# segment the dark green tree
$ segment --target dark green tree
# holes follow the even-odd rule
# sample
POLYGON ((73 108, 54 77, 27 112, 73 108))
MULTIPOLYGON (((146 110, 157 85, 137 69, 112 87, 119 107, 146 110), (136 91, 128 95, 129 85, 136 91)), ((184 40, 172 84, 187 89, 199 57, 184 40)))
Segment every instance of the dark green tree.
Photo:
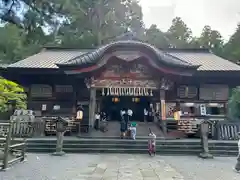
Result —
POLYGON ((234 62, 239 63, 240 57, 240 23, 237 27, 237 28, 234 34, 230 37, 229 41, 225 44, 223 52, 225 58, 226 58, 234 62))
POLYGON ((240 88, 238 87, 234 89, 233 88, 231 96, 228 103, 228 116, 229 116, 231 120, 236 121, 236 120, 240 120, 240 88))
POLYGON ((188 48, 189 46, 189 42, 191 41, 192 37, 192 32, 190 28, 188 27, 180 17, 177 17, 172 20, 172 24, 168 31, 167 30, 167 35, 168 37, 171 41, 172 46, 176 47, 177 48, 188 48))
POLYGON ((205 26, 202 31, 201 35, 198 39, 200 46, 200 47, 209 49, 213 51, 215 53, 219 55, 221 55, 222 54, 223 42, 224 44, 223 39, 220 33, 216 30, 212 30, 210 26, 205 26))
POLYGON ((149 29, 146 29, 145 40, 147 42, 157 47, 157 48, 164 49, 165 49, 170 47, 170 42, 168 38, 166 36, 164 32, 163 32, 159 29, 158 29, 156 25, 151 25, 149 29))

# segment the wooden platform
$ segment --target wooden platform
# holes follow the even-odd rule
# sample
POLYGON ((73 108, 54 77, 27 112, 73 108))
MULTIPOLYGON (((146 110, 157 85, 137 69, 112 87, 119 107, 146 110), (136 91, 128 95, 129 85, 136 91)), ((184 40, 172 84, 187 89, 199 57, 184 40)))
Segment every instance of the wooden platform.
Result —
MULTIPOLYGON (((169 132, 167 136, 168 137, 164 137, 164 135, 161 130, 156 123, 150 122, 137 122, 137 133, 136 138, 141 137, 147 137, 149 133, 149 128, 155 133, 158 138, 172 138, 176 139, 177 138, 182 138, 186 137, 181 133, 177 132, 169 132)), ((115 121, 116 122, 109 122, 108 125, 108 131, 104 132, 95 130, 96 129, 92 129, 91 132, 87 133, 82 133, 81 136, 84 137, 93 137, 91 138, 98 137, 119 137, 120 135, 120 123, 115 121)))

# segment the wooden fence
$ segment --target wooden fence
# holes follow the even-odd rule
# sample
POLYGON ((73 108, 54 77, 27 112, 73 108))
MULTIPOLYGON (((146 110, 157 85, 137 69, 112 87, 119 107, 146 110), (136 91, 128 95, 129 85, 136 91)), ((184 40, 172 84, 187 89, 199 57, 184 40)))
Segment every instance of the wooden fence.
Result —
POLYGON ((0 123, 0 135, 2 138, 1 137, 0 155, 1 153, 0 162, 0 167, 4 170, 5 170, 11 165, 17 162, 26 160, 25 159, 26 145, 26 141, 25 139, 16 141, 14 140, 12 134, 13 136, 14 123, 15 122, 11 121, 7 123, 0 123))
MULTIPOLYGON (((12 137, 22 138, 31 137, 35 137, 44 136, 45 125, 45 121, 41 118, 37 118, 33 121, 30 121, 32 122, 25 120, 27 121, 21 120, 23 121, 12 121, 12 127, 11 125, 12 131, 12 137)), ((1 123, 8 123, 11 121, 7 120, 3 120, 5 121, 1 121, 1 123)), ((0 133, 1 131, 1 126, 0 128, 0 133)))
POLYGON ((218 140, 238 140, 238 132, 240 132, 240 121, 239 123, 237 122, 221 121, 222 122, 218 122, 215 127, 215 134, 214 138, 218 140))
MULTIPOLYGON (((55 121, 57 117, 41 117, 37 118, 34 118, 34 120, 23 120, 25 119, 14 121, 12 123, 12 137, 17 138, 22 138, 37 137, 41 137, 47 135, 55 135, 56 133, 56 121, 55 121)), ((76 132, 76 124, 74 120, 68 120, 68 124, 67 131, 70 132, 76 132)), ((5 121, 0 121, 0 123, 9 123, 10 120, 3 120, 5 121)), ((1 128, 0 126, 0 130, 1 132, 1 128)))

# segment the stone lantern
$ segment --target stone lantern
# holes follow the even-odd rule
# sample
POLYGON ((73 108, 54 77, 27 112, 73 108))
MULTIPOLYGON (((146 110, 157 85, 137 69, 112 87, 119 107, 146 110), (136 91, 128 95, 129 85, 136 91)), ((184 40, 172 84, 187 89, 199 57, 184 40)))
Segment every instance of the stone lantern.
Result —
POLYGON ((53 153, 53 155, 57 156, 61 156, 65 154, 62 149, 63 147, 63 141, 64 133, 66 130, 68 125, 68 121, 65 119, 61 117, 58 117, 56 120, 56 133, 57 137, 56 152, 53 153))
POLYGON ((209 127, 209 124, 211 124, 210 120, 209 122, 205 117, 203 121, 200 125, 201 139, 201 143, 202 151, 199 156, 201 158, 207 159, 212 158, 213 158, 212 154, 210 154, 208 144, 209 127))

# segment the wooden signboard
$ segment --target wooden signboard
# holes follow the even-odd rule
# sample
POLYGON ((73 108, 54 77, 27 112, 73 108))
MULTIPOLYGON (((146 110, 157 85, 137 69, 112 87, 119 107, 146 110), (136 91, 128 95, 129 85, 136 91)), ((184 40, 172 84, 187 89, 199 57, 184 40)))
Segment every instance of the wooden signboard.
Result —
POLYGON ((202 100, 228 100, 229 89, 228 86, 220 85, 202 85, 199 90, 199 99, 202 100))
POLYGON ((179 86, 177 90, 177 94, 178 98, 183 99, 192 99, 197 98, 198 92, 198 91, 197 87, 193 86, 187 86, 181 85, 183 86, 179 86))

